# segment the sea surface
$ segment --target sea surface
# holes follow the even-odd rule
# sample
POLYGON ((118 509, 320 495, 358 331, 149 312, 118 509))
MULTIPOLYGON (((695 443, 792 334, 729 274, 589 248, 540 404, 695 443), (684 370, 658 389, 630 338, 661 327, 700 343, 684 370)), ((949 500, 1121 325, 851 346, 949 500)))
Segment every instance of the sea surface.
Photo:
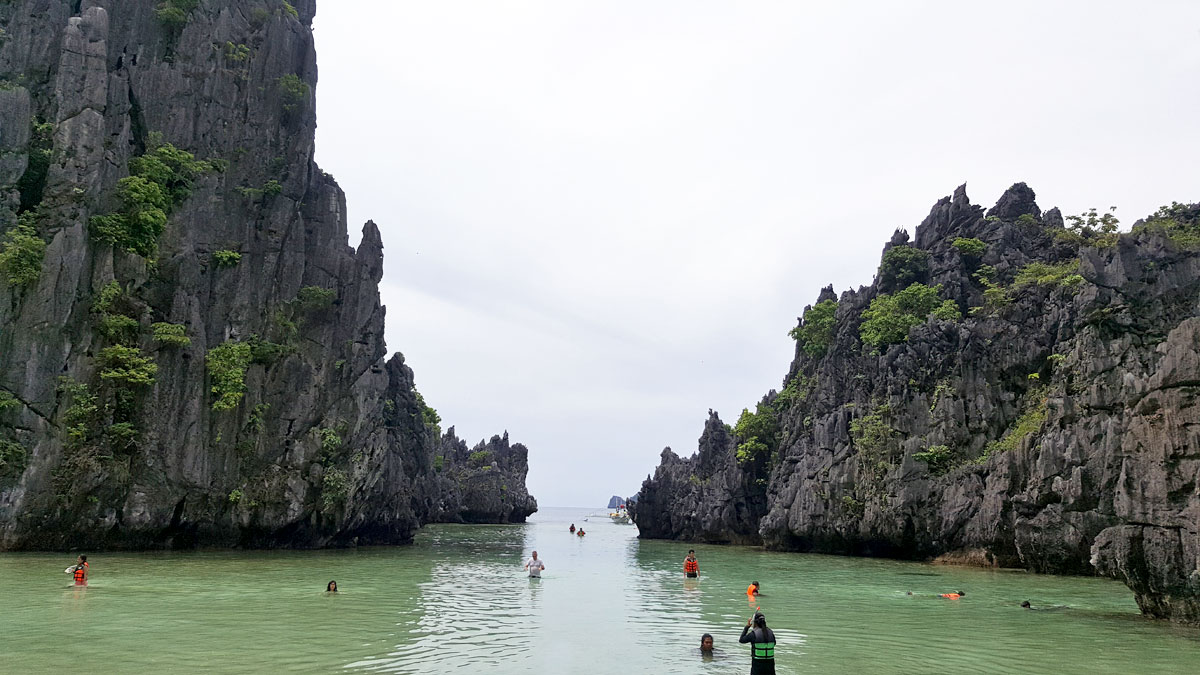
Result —
POLYGON ((521 526, 427 526, 411 546, 329 551, 203 552, 90 555, 92 582, 87 589, 72 589, 63 569, 75 561, 72 554, 0 554, 0 673, 340 673, 708 674, 749 672, 749 648, 736 642, 743 625, 759 605, 777 636, 778 673, 1200 673, 1200 631, 1142 618, 1128 589, 1114 581, 938 566, 883 560, 765 552, 754 548, 696 545, 702 578, 686 581, 681 570, 689 544, 637 540, 635 526, 613 524, 596 510, 547 508, 521 526), (528 578, 521 566, 535 548, 547 565, 541 580, 528 578), (705 632, 714 635, 718 653, 712 661, 702 659, 697 646, 705 632), (750 603, 744 593, 751 580, 761 582, 762 596, 750 603), (961 600, 940 599, 939 592, 967 591, 961 600), (583 538, 568 533, 571 522, 587 530, 583 538), (342 589, 335 595, 322 592, 331 579, 342 589), (1020 609, 1027 599, 1037 610, 1020 609))

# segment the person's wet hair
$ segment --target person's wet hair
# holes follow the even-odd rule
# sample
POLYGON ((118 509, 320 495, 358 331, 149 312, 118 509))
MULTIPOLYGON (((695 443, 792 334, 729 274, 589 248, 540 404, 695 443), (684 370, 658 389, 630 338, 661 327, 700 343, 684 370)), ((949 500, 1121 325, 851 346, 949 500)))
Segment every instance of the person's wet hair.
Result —
POLYGON ((765 617, 761 612, 757 612, 754 616, 753 622, 755 627, 760 628, 767 628, 765 617))
POLYGON ((712 635, 707 633, 706 633, 702 635, 701 642, 701 646, 704 646, 703 645, 706 640, 712 640, 714 639, 712 635))
POLYGON ((1027 600, 1022 602, 1020 606, 1023 608, 1030 609, 1031 607, 1031 603, 1027 600))
POLYGON ((696 550, 692 549, 688 551, 689 554, 693 554, 695 551, 696 550))
POLYGON ((337 586, 336 581, 332 580, 327 584, 326 592, 337 592, 337 586))
POLYGON ((961 591, 961 590, 956 593, 961 596, 965 596, 965 591, 961 591))
POLYGON ((87 562, 87 556, 85 555, 80 555, 78 556, 81 562, 87 562))

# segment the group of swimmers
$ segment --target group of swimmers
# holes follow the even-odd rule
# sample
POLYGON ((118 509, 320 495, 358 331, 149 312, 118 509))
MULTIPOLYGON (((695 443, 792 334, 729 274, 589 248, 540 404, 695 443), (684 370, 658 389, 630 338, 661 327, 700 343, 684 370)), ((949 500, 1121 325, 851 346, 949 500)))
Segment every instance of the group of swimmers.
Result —
POLYGON ((582 537, 586 534, 583 528, 581 527, 577 530, 575 525, 572 523, 570 526, 569 531, 577 536, 582 537))
MULTIPOLYGON (((774 632, 769 628, 760 606, 756 606, 754 615, 748 620, 739 637, 739 644, 750 644, 752 660, 751 675, 771 675, 775 674, 774 659, 776 640, 774 632)), ((690 549, 683 563, 684 578, 699 578, 699 563, 694 549, 690 549)), ((714 657, 714 637, 706 632, 701 638, 700 651, 703 658, 708 660, 714 657)), ((746 590, 747 600, 753 605, 761 594, 759 581, 752 581, 746 590)))

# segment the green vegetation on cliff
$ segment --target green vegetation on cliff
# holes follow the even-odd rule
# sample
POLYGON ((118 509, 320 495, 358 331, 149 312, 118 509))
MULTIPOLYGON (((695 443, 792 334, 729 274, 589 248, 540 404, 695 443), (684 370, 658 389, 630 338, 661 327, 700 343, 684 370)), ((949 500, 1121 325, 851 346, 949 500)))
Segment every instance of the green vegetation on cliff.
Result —
POLYGON ((251 362, 252 354, 251 345, 247 343, 227 341, 209 350, 206 356, 206 361, 211 383, 211 392, 215 398, 212 404, 213 410, 223 411, 232 410, 238 406, 246 389, 245 380, 246 370, 251 362))
POLYGON ((1017 288, 1032 285, 1073 288, 1086 280, 1078 273, 1080 262, 1078 258, 1060 263, 1050 264, 1036 261, 1028 263, 1017 272, 1012 285, 1017 288))
POLYGON ((110 242, 120 248, 144 257, 152 257, 156 251, 158 238, 164 230, 170 213, 190 196, 196 178, 217 168, 214 163, 195 160, 194 155, 161 141, 161 135, 151 134, 145 154, 129 161, 130 175, 117 182, 116 196, 122 206, 119 210, 108 214, 93 216, 90 221, 92 235, 99 240, 110 242))
POLYGON ((1162 206, 1145 222, 1134 227, 1133 232, 1159 232, 1165 234, 1173 244, 1183 249, 1192 250, 1200 248, 1200 207, 1172 202, 1171 206, 1162 206))
POLYGON ((863 322, 860 326, 860 336, 864 343, 876 348, 905 341, 911 328, 924 323, 931 314, 937 319, 953 321, 962 317, 954 300, 944 300, 940 297, 941 285, 930 287, 920 283, 914 283, 893 294, 881 294, 872 300, 869 307, 862 312, 863 322))
POLYGON ((0 272, 9 284, 16 286, 27 285, 36 282, 40 277, 47 244, 38 234, 32 213, 22 214, 15 226, 9 229, 0 240, 0 272))
POLYGON ((976 238, 970 238, 958 237, 953 240, 952 245, 960 254, 964 258, 977 259, 982 258, 987 249, 986 243, 976 238))
POLYGON ((884 255, 879 270, 879 280, 881 288, 885 290, 902 289, 916 282, 923 281, 927 278, 930 268, 929 253, 921 249, 906 245, 899 245, 889 248, 884 255))
POLYGON ((191 340, 186 335, 186 326, 179 324, 175 324, 164 322, 158 322, 151 325, 151 329, 153 333, 153 339, 161 345, 171 347, 185 347, 190 346, 191 340))
POLYGON ((755 459, 769 459, 778 446, 780 431, 776 410, 760 402, 756 407, 756 411, 752 414, 747 408, 743 410, 734 428, 734 432, 740 442, 737 447, 736 456, 739 463, 745 463, 755 459))
POLYGON ((420 413, 421 420, 425 426, 433 432, 435 438, 442 436, 440 424, 442 420, 436 409, 427 405, 421 393, 414 389, 414 393, 420 413))
POLYGON ((825 300, 805 310, 800 325, 789 331, 789 335, 796 340, 800 348, 811 357, 818 358, 824 355, 832 343, 836 326, 836 315, 837 302, 833 300, 825 300))
POLYGON ((110 380, 123 385, 136 387, 149 386, 154 383, 158 368, 151 358, 144 355, 138 348, 121 345, 112 345, 101 350, 98 358, 101 369, 98 375, 104 380, 110 380))

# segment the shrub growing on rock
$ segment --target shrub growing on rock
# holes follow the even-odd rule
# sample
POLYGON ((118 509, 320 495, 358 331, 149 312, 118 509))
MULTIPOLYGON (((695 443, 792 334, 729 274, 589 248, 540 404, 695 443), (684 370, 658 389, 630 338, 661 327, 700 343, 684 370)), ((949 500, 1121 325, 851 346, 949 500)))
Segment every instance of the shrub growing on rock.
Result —
POLYGON ((102 379, 132 386, 149 386, 154 383, 157 372, 157 366, 151 358, 144 356, 138 348, 121 345, 114 345, 103 349, 99 352, 99 363, 101 367, 99 375, 102 379))
POLYGON ((936 445, 928 448, 923 452, 913 454, 914 459, 926 463, 930 473, 935 476, 940 476, 950 471, 953 467, 956 458, 956 454, 948 445, 936 445))
MULTIPOLYGON (((941 309, 943 317, 951 312, 940 296, 941 285, 930 287, 920 283, 915 283, 893 294, 882 294, 873 299, 869 307, 861 314, 864 320, 860 326, 860 336, 864 343, 876 347, 905 341, 911 328, 924 322, 935 309, 941 309)), ((956 305, 953 311, 957 312, 956 305)))
POLYGON ((902 289, 913 283, 923 281, 927 278, 929 271, 929 255, 926 251, 906 245, 899 245, 888 249, 883 256, 879 272, 880 286, 885 290, 902 289))
POLYGON ((1071 288, 1085 281, 1078 271, 1080 263, 1080 259, 1073 259, 1057 264, 1049 264, 1035 261, 1024 266, 1017 273, 1014 279, 1013 286, 1018 288, 1031 285, 1060 286, 1071 288))
POLYGON ((241 260, 241 253, 230 250, 218 250, 211 253, 212 259, 216 267, 220 268, 224 268, 236 266, 241 260))
POLYGON ((144 257, 152 257, 156 249, 158 237, 163 233, 170 212, 190 196, 195 178, 214 169, 211 163, 195 160, 193 155, 161 141, 161 136, 152 133, 146 154, 129 160, 130 175, 117 182, 117 196, 122 206, 117 212, 94 216, 89 220, 92 236, 144 257))
POLYGON ((39 236, 33 224, 33 218, 23 216, 14 227, 8 230, 0 244, 0 271, 10 285, 21 286, 34 283, 40 278, 46 249, 46 242, 39 236))
POLYGON ((958 237, 951 244, 960 254, 964 258, 979 259, 984 255, 987 249, 987 244, 976 238, 970 238, 958 237))
POLYGON ((190 346, 191 341, 186 335, 186 326, 181 324, 175 324, 163 322, 158 322, 151 325, 153 333, 153 339, 157 342, 165 346, 176 347, 185 347, 190 346))
POLYGON ((837 305, 836 300, 825 300, 805 310, 800 325, 789 331, 789 335, 796 340, 802 351, 814 358, 819 358, 825 354, 832 343, 836 326, 835 316, 837 305))
POLYGON ((211 349, 206 356, 206 363, 212 384, 211 393, 216 397, 212 404, 214 411, 230 410, 236 408, 246 391, 245 380, 246 371, 251 359, 251 348, 249 344, 231 341, 227 341, 211 349))

